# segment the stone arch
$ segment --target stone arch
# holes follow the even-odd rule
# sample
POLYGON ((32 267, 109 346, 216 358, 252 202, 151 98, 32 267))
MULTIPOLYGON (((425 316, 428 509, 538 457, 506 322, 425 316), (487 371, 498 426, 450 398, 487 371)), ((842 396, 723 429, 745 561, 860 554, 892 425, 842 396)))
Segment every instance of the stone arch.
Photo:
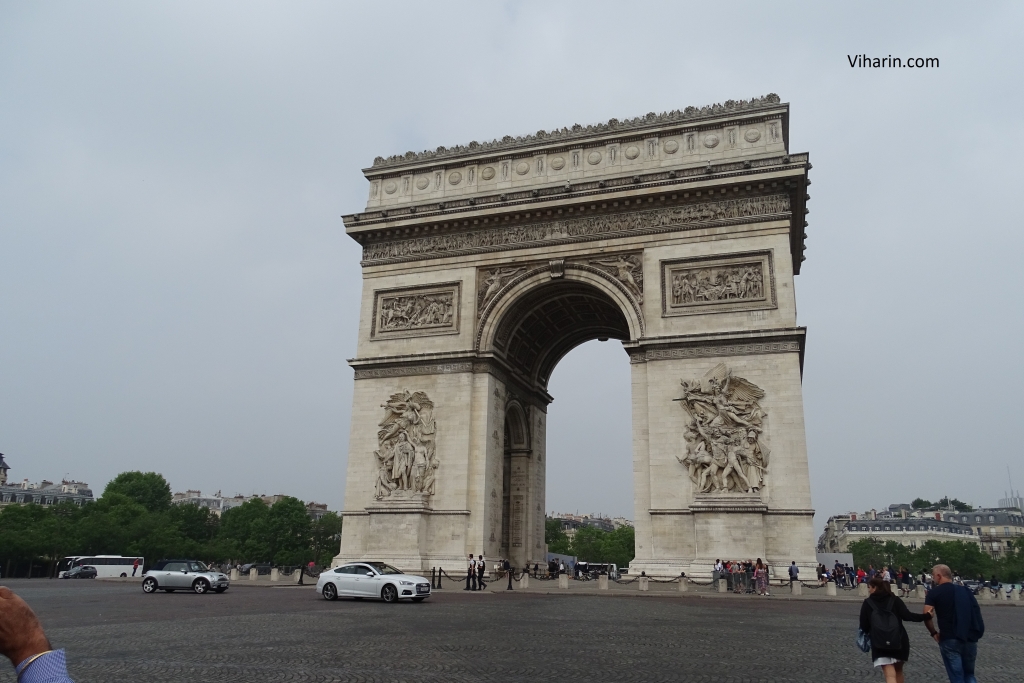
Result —
POLYGON ((511 399, 506 406, 505 417, 506 438, 505 443, 507 449, 518 451, 526 451, 530 450, 532 442, 530 434, 530 425, 525 408, 517 399, 511 399))
POLYGON ((477 336, 477 352, 492 353, 540 388, 545 388, 552 370, 559 360, 573 348, 591 339, 612 338, 626 342, 639 340, 644 334, 644 324, 640 304, 623 285, 602 270, 583 264, 566 263, 533 269, 513 279, 487 305, 482 313, 477 336))

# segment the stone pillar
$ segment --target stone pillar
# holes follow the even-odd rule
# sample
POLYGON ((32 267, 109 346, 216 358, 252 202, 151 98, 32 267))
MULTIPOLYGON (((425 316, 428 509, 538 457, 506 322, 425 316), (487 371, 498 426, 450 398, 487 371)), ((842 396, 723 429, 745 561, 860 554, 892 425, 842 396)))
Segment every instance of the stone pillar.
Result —
POLYGON ((915 588, 914 593, 914 597, 922 600, 926 597, 926 593, 924 585, 919 584, 915 588))
POLYGON ((678 588, 678 592, 689 592, 689 580, 685 577, 680 577, 678 588))
POLYGON ((1020 601, 1020 593, 1019 589, 1014 588, 1008 595, 1008 600, 1012 602, 1020 601))
POLYGON ((605 574, 601 574, 598 578, 598 590, 609 590, 609 577, 605 574))
POLYGON ((559 589, 569 589, 569 578, 567 574, 562 574, 558 576, 558 585, 559 589))
POLYGON ((866 597, 869 595, 869 591, 868 587, 866 583, 860 583, 857 588, 857 595, 861 597, 866 597))
POLYGON ((526 572, 524 572, 519 580, 519 588, 524 589, 529 588, 529 574, 526 572))
POLYGON ((270 581, 274 582, 278 582, 280 579, 280 573, 279 568, 275 567, 271 569, 270 577, 270 581))
POLYGON ((258 571, 256 567, 252 567, 249 571, 249 580, 252 581, 256 581, 258 577, 258 571))
POLYGON ((792 582, 791 587, 791 591, 793 595, 802 595, 802 582, 798 580, 792 582))
POLYGON ((291 577, 293 581, 297 583, 300 577, 302 570, 301 566, 300 568, 293 570, 291 577))
POLYGON ((826 585, 826 596, 837 596, 837 587, 834 581, 829 581, 826 585))
POLYGON ((717 591, 720 593, 728 593, 728 584, 727 579, 723 578, 717 579, 717 591))
POLYGON ((230 571, 230 581, 234 582, 239 580, 239 570, 236 568, 232 568, 230 571))
POLYGON ((979 592, 977 597, 979 601, 991 601, 993 598, 992 593, 990 589, 986 587, 982 587, 979 592))
POLYGON ((649 591, 649 578, 645 576, 641 576, 638 581, 638 585, 639 591, 649 591))

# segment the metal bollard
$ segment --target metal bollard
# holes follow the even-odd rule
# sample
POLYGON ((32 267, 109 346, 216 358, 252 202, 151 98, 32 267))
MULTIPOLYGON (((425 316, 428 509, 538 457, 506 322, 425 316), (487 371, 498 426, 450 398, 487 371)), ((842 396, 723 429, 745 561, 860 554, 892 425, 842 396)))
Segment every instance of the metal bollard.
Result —
POLYGON ((609 590, 609 580, 607 574, 602 574, 598 576, 598 590, 609 590))
POLYGON ((834 581, 829 581, 826 585, 826 596, 837 596, 837 587, 834 581))
POLYGON ((638 582, 638 587, 639 591, 649 591, 649 578, 645 576, 640 576, 638 582))

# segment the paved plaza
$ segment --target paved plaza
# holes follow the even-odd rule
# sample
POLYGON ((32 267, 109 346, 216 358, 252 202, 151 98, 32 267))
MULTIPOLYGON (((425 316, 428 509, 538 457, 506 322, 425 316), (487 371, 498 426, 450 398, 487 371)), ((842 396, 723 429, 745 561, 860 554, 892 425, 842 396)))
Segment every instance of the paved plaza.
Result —
MULTIPOLYGON (((533 681, 554 676, 599 681, 880 681, 881 677, 854 645, 859 601, 723 596, 702 592, 681 595, 668 586, 652 586, 652 592, 641 595, 634 587, 619 587, 601 595, 577 584, 564 596, 532 591, 466 593, 449 584, 423 604, 397 604, 341 599, 333 603, 322 600, 311 588, 237 585, 223 595, 166 594, 144 595, 137 582, 13 580, 5 582, 35 608, 55 646, 67 648, 71 674, 78 683, 120 680, 177 681, 308 681, 429 682, 533 681)), ((983 606, 988 631, 979 648, 978 678, 984 683, 1024 681, 1024 609, 1016 605, 983 606)), ((907 681, 945 681, 937 648, 920 625, 911 625, 912 652, 907 681)), ((11 668, 0 668, 0 682, 15 681, 11 668)))

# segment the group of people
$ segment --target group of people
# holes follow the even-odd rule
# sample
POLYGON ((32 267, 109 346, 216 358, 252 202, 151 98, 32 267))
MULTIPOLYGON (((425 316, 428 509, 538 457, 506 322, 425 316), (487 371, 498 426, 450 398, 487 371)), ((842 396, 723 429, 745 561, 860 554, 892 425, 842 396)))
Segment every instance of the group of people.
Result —
POLYGON ((904 683, 903 669, 909 658, 911 644, 903 622, 923 622, 938 645, 950 683, 977 683, 974 673, 978 641, 984 633, 984 625, 979 607, 973 593, 965 586, 955 583, 950 568, 943 564, 937 564, 929 575, 931 587, 926 596, 923 613, 911 612, 902 600, 892 592, 892 582, 885 580, 884 573, 877 573, 867 581, 869 596, 863 602, 859 618, 859 626, 864 639, 863 648, 870 648, 873 665, 882 669, 886 683, 904 683))
MULTIPOLYGON (((478 555, 475 559, 473 554, 468 554, 466 586, 463 590, 470 591, 483 591, 487 586, 485 579, 487 568, 487 564, 483 555, 478 555)), ((498 564, 500 569, 508 575, 508 583, 507 590, 512 590, 512 576, 511 565, 508 559, 503 559, 498 564)))
POLYGON ((764 596, 769 596, 769 582, 770 572, 768 564, 758 557, 756 560, 738 561, 716 559, 712 577, 714 581, 725 578, 729 590, 735 593, 755 593, 764 596))

